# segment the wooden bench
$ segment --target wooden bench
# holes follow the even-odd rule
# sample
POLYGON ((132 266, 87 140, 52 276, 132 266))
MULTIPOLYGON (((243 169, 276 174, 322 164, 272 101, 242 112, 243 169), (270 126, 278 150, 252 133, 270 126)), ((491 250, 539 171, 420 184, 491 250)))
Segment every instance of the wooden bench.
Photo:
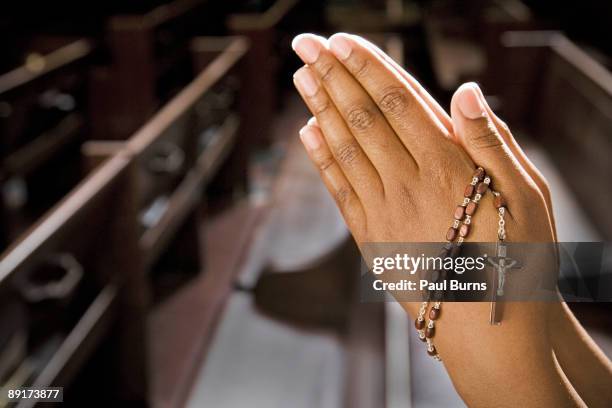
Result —
MULTIPOLYGON (((88 368, 110 379, 105 399, 119 399, 133 401, 143 401, 146 395, 146 384, 144 334, 144 315, 149 296, 137 245, 137 232, 133 220, 136 209, 124 193, 132 189, 130 175, 130 158, 124 155, 117 155, 93 172, 2 255, 0 259, 0 289, 3 293, 18 291, 28 304, 28 341, 27 352, 10 378, 4 380, 13 387, 32 386, 36 387, 63 386, 71 396, 83 392, 82 398, 91 399, 85 390, 95 391, 95 377, 80 378, 79 373, 88 368), (70 387, 76 380, 80 385, 74 389, 70 387)), ((30 406, 34 404, 31 399, 18 406, 30 406)))
POLYGON ((159 107, 165 103, 192 79, 192 68, 190 58, 190 40, 197 35, 217 35, 223 32, 223 9, 205 0, 175 0, 145 12, 116 15, 109 19, 106 30, 106 45, 110 59, 108 66, 97 69, 93 74, 92 93, 92 104, 96 106, 96 110, 92 112, 94 139, 115 139, 124 140, 145 123, 159 107))
POLYGON ((2 202, 3 243, 0 248, 5 246, 73 187, 81 178, 79 155, 79 146, 86 134, 86 119, 87 107, 86 94, 89 62, 94 46, 90 41, 83 39, 69 41, 48 39, 44 45, 34 49, 46 50, 45 54, 32 51, 24 64, 0 76, 0 181, 4 192, 2 202))
POLYGON ((202 200, 205 187, 213 180, 222 166, 227 167, 231 174, 224 173, 225 181, 234 188, 244 188, 246 181, 247 144, 244 137, 249 131, 241 125, 240 106, 233 102, 228 106, 220 106, 214 97, 238 99, 237 88, 241 82, 240 62, 248 50, 248 42, 240 37, 218 38, 200 37, 192 42, 195 64, 200 67, 206 66, 193 81, 168 103, 126 142, 90 141, 84 147, 84 151, 93 163, 118 152, 123 152, 134 158, 136 175, 135 201, 141 213, 140 228, 140 245, 145 256, 145 265, 150 268, 162 255, 171 239, 183 225, 191 225, 186 241, 192 248, 180 257, 198 271, 200 258, 197 251, 198 205, 202 200))
POLYGON ((299 0, 275 0, 269 8, 257 12, 241 13, 230 15, 227 20, 227 26, 230 32, 249 38, 251 43, 251 49, 246 58, 245 83, 246 91, 251 97, 249 112, 248 123, 257 132, 252 140, 256 143, 263 144, 270 142, 269 132, 275 113, 280 108, 280 89, 278 85, 278 78, 283 62, 280 56, 285 48, 289 52, 290 43, 282 37, 280 27, 295 11, 298 5, 299 0))
MULTIPOLYGON (((35 273, 51 279, 47 270, 68 269, 66 262, 79 272, 82 282, 74 291, 75 303, 69 303, 70 309, 53 309, 56 315, 74 317, 58 337, 53 332, 37 335, 36 346, 49 344, 41 361, 37 349, 30 350, 21 363, 24 367, 12 379, 39 386, 57 385, 66 387, 74 401, 89 399, 99 373, 114 380, 105 399, 145 403, 151 395, 160 395, 147 389, 148 344, 157 344, 157 334, 146 330, 146 316, 155 300, 149 274, 162 265, 169 252, 175 255, 169 264, 174 271, 184 269, 199 273, 203 247, 199 239, 201 204, 207 187, 225 165, 233 164, 243 186, 246 173, 246 159, 243 148, 234 149, 243 140, 236 93, 240 83, 240 62, 248 50, 248 41, 240 37, 220 38, 201 38, 194 39, 191 48, 200 74, 127 141, 89 141, 82 147, 90 175, 7 250, 0 259, 0 290, 23 292, 23 280, 35 273), (219 103, 223 96, 231 98, 229 106, 219 103), (40 360, 32 370, 31 364, 34 358, 40 360), (22 375, 26 369, 33 371, 26 376, 22 375)), ((48 330, 54 330, 58 325, 53 323, 48 330)))

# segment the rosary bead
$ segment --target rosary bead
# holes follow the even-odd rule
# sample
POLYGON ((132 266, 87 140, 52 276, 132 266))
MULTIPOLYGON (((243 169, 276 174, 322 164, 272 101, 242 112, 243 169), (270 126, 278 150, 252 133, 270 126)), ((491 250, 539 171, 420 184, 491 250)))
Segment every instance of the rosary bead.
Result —
POLYGON ((504 198, 500 193, 499 195, 495 196, 494 201, 494 207, 498 209, 502 207, 506 207, 506 202, 504 198))
POLYGON ((455 238, 457 234, 457 230, 451 227, 448 229, 446 236, 447 241, 453 241, 455 238))
POLYGON ((454 215, 454 218, 457 220, 461 220, 463 217, 465 213, 466 208, 460 205, 456 208, 454 215))
POLYGON ((441 310, 442 309, 433 307, 430 309, 429 316, 430 320, 436 320, 439 318, 441 311, 441 310))
POLYGON ((482 194, 487 191, 488 186, 486 183, 482 182, 478 184, 476 188, 476 192, 479 194, 482 194))
POLYGON ((425 326, 425 320, 423 319, 418 319, 418 317, 415 321, 415 326, 417 330, 422 330, 425 326))
POLYGON ((473 202, 468 203, 468 204, 465 209, 465 213, 470 216, 472 216, 475 212, 477 207, 477 203, 473 202))
POLYGON ((485 174, 484 168, 480 167, 479 168, 478 167, 472 176, 478 178, 478 180, 482 180, 484 178, 485 174))
POLYGON ((425 334, 426 338, 433 338, 435 334, 435 327, 430 327, 428 326, 425 331, 425 334))
POLYGON ((468 198, 472 196, 474 192, 474 187, 472 184, 468 184, 465 189, 464 192, 464 197, 466 197, 468 198))
POLYGON ((428 348, 427 351, 428 355, 432 356, 433 357, 437 355, 438 354, 436 349, 435 346, 431 345, 431 348, 428 348))
POLYGON ((470 228, 470 226, 466 224, 462 224, 459 230, 459 234, 460 236, 465 238, 469 234, 470 228))

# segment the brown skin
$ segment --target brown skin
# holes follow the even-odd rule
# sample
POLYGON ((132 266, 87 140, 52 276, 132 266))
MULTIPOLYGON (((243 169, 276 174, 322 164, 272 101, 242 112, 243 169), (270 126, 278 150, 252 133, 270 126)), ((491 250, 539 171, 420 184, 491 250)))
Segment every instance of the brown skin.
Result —
MULTIPOLYGON (((508 202, 507 230, 511 241, 552 242, 555 236, 547 198, 540 186, 542 179, 537 180, 521 162, 506 139, 509 133, 483 104, 478 89, 470 84, 459 89, 451 106, 453 122, 422 89, 390 63, 382 53, 356 37, 337 35, 330 40, 331 51, 320 37, 305 35, 295 40, 296 50, 307 65, 295 73, 296 86, 316 119, 302 130, 301 137, 311 158, 320 170, 321 177, 334 197, 357 243, 372 242, 438 242, 443 239, 453 212, 476 166, 473 157, 493 177, 495 189, 503 192, 508 202)), ((491 327, 488 323, 488 303, 446 303, 436 334, 437 347, 458 392, 470 406, 580 406, 582 402, 555 363, 550 336, 546 326, 551 308, 548 304, 522 303, 507 303, 502 327, 491 327)), ((470 236, 472 241, 491 242, 496 239, 497 221, 490 195, 485 195, 470 236)), ((418 304, 404 303, 405 308, 414 318, 418 304)))

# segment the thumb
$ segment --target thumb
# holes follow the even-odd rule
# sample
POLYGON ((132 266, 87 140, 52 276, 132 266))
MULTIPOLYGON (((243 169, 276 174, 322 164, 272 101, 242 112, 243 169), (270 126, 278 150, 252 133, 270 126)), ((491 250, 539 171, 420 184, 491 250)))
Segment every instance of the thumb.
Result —
POLYGON ((467 83, 460 86, 453 96, 451 103, 451 113, 455 135, 468 154, 477 165, 483 167, 492 178, 492 188, 498 191, 514 193, 523 189, 526 178, 522 168, 503 139, 479 97, 478 86, 474 83, 467 83))

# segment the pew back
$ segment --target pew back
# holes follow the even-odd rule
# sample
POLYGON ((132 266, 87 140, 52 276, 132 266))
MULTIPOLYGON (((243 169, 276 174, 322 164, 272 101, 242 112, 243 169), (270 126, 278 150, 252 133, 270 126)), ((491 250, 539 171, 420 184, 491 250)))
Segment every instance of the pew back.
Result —
POLYGON ((78 372, 92 359, 94 351, 105 341, 115 351, 111 362, 102 362, 98 369, 116 379, 116 384, 109 384, 109 395, 134 400, 144 400, 146 392, 144 333, 144 312, 148 297, 137 248, 137 236, 130 219, 134 213, 134 208, 125 192, 130 190, 130 159, 122 154, 107 161, 94 171, 63 200, 6 251, 0 259, 0 290, 19 292, 28 309, 28 341, 27 352, 15 373, 7 382, 13 386, 32 386, 39 387, 60 386, 69 387, 78 372), (116 316, 117 307, 121 307, 120 320, 116 316))
POLYGON ((78 147, 86 132, 85 112, 88 69, 94 46, 89 40, 80 39, 75 41, 53 42, 55 48, 51 47, 47 54, 30 53, 24 64, 0 76, 0 182, 3 186, 2 212, 4 234, 7 242, 14 238, 76 184, 81 176, 78 157, 78 147))

